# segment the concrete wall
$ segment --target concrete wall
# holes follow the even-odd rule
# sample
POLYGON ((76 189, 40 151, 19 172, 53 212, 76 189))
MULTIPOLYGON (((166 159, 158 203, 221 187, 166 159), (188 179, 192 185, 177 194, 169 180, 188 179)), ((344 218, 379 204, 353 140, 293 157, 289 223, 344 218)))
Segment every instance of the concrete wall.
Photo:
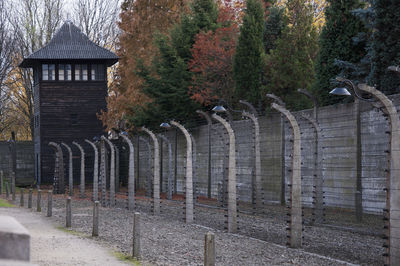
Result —
MULTIPOLYGON (((18 141, 16 144, 16 156, 17 160, 16 169, 16 181, 17 185, 21 184, 26 185, 33 183, 34 179, 34 150, 33 143, 29 141, 18 141)), ((9 148, 9 143, 1 140, 0 145, 0 168, 4 173, 5 177, 9 178, 10 168, 10 160, 11 158, 9 148)))
MULTIPOLYGON (((321 164, 324 182, 325 202, 326 206, 354 209, 356 186, 356 123, 353 103, 347 103, 320 108, 318 114, 322 135, 323 159, 321 164)), ((389 146, 388 123, 382 112, 368 103, 361 103, 361 110, 362 176, 362 191, 363 207, 366 212, 381 213, 385 203, 385 194, 384 189, 386 185, 387 153, 389 146)), ((272 113, 260 117, 261 141, 262 182, 265 202, 280 202, 282 175, 282 153, 281 116, 276 113, 272 113)), ((254 150, 253 125, 250 120, 241 120, 233 122, 237 145, 237 168, 238 198, 243 201, 250 202, 252 177, 254 173, 254 150)), ((300 116, 300 112, 295 112, 302 134, 302 168, 303 204, 310 205, 312 201, 314 180, 313 173, 315 153, 315 132, 311 124, 300 116)), ((223 178, 224 158, 227 154, 227 147, 221 137, 227 138, 226 133, 219 124, 213 123, 211 136, 212 144, 212 196, 216 198, 218 194, 217 185, 223 178)), ((189 129, 195 139, 197 148, 197 159, 195 167, 195 178, 198 178, 197 187, 200 195, 207 195, 207 125, 203 125, 189 129)), ((178 145, 177 156, 177 186, 178 192, 183 192, 186 142, 183 135, 178 131, 177 138, 178 145)), ((285 166, 284 170, 286 186, 289 181, 292 149, 291 130, 288 123, 284 120, 285 134, 285 166)), ((148 154, 144 144, 140 143, 140 149, 139 166, 140 170, 139 187, 144 189, 144 182, 148 163, 153 157, 148 154)), ((166 190, 166 182, 168 162, 168 152, 165 144, 163 150, 163 169, 164 177, 162 187, 166 190)), ((165 133, 174 147, 175 131, 171 131, 165 133)), ((400 95, 392 97, 396 105, 400 107, 400 95)), ((312 110, 304 110, 303 112, 312 116, 312 110)))

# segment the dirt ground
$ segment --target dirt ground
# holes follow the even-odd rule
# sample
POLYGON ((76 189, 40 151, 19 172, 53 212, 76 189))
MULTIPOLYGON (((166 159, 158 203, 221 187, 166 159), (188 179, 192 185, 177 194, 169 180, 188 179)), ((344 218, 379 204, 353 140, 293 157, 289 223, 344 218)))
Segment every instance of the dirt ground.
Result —
MULTIPOLYGON (((238 234, 230 234, 225 231, 225 211, 217 206, 215 202, 200 201, 195 211, 196 222, 190 225, 183 223, 183 202, 162 200, 162 212, 160 216, 151 215, 151 200, 140 196, 136 199, 137 209, 142 215, 142 245, 143 251, 142 260, 144 264, 155 265, 201 265, 203 261, 203 250, 204 234, 208 231, 214 232, 216 236, 217 258, 217 265, 343 265, 347 264, 382 265, 382 246, 380 221, 378 216, 366 215, 363 223, 356 223, 351 214, 344 211, 334 210, 328 210, 327 215, 329 223, 311 226, 307 224, 309 214, 305 209, 305 220, 303 245, 302 249, 291 249, 286 247, 287 237, 285 208, 281 206, 265 206, 263 213, 255 215, 251 215, 251 208, 243 204, 239 205, 240 214, 238 219, 240 230, 238 234)), ((120 193, 115 208, 100 208, 100 236, 95 240, 108 247, 129 254, 131 250, 133 219, 133 212, 126 210, 126 197, 120 193)), ((92 228, 92 209, 93 203, 87 199, 81 199, 74 197, 72 203, 73 214, 72 229, 90 236, 92 228)), ((52 219, 61 225, 65 224, 65 195, 54 196, 53 215, 52 219)), ((42 196, 43 203, 42 212, 46 211, 46 196, 42 196)), ((34 207, 36 201, 34 196, 34 207)))

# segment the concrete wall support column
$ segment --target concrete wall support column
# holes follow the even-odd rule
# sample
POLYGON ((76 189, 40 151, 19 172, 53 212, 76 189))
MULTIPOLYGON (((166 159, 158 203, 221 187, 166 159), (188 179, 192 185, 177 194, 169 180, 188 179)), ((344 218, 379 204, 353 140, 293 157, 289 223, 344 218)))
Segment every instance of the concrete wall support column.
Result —
POLYGON ((301 189, 302 191, 301 182, 301 140, 300 129, 298 124, 294 116, 286 109, 282 106, 275 103, 273 103, 271 107, 280 112, 288 119, 293 130, 293 142, 292 165, 291 185, 290 202, 290 236, 289 243, 290 247, 295 248, 300 248, 302 245, 302 196, 301 189))
POLYGON ((212 117, 223 125, 227 131, 229 136, 229 158, 228 187, 228 232, 233 233, 237 233, 237 210, 236 187, 236 144, 235 135, 233 130, 230 124, 224 119, 216 114, 213 114, 212 117))
POLYGON ((173 183, 172 172, 172 147, 171 143, 167 137, 163 135, 159 135, 160 138, 164 140, 165 143, 167 143, 168 149, 168 168, 167 187, 167 194, 166 198, 169 200, 173 199, 172 198, 173 183))
POLYGON ((178 128, 182 131, 185 136, 186 140, 186 158, 186 163, 185 186, 185 197, 186 195, 185 204, 185 219, 186 223, 192 223, 194 219, 194 215, 193 192, 193 181, 192 150, 192 140, 190 135, 188 131, 179 123, 175 121, 171 121, 170 124, 178 128))
POLYGON ((62 149, 61 149, 60 145, 54 142, 49 142, 49 146, 53 147, 55 151, 55 164, 54 189, 57 194, 63 194, 65 193, 64 172, 64 165, 62 149))
POLYGON ((66 143, 62 142, 61 145, 62 145, 68 150, 69 156, 69 190, 69 196, 72 196, 73 194, 73 158, 72 149, 66 143))
POLYGON ((152 139, 154 144, 154 171, 153 192, 153 210, 154 214, 159 214, 160 212, 160 153, 159 142, 157 138, 153 132, 148 129, 142 126, 142 130, 148 134, 152 139))
POLYGON ((86 139, 85 142, 89 143, 92 147, 94 150, 94 162, 93 181, 93 194, 92 199, 93 201, 97 201, 98 199, 98 179, 99 181, 98 172, 98 150, 96 145, 92 142, 86 139))
POLYGON ((321 129, 318 124, 316 120, 306 115, 302 114, 302 117, 308 121, 313 126, 316 135, 315 140, 314 168, 313 171, 313 183, 315 187, 314 211, 314 219, 317 224, 323 222, 324 216, 323 184, 323 180, 322 163, 323 155, 321 129))
POLYGON ((115 204, 115 151, 114 146, 111 141, 106 138, 107 137, 102 136, 102 140, 103 138, 105 142, 106 141, 110 148, 111 155, 110 162, 110 190, 109 196, 110 206, 112 206, 112 208, 115 204))
POLYGON ((85 197, 85 154, 84 150, 81 145, 74 141, 73 144, 74 145, 80 150, 81 156, 80 176, 80 197, 83 198, 85 197))
POLYGON ((132 142, 127 136, 120 134, 124 141, 128 144, 129 148, 129 160, 128 181, 128 209, 130 210, 134 210, 135 208, 135 168, 134 147, 132 142))

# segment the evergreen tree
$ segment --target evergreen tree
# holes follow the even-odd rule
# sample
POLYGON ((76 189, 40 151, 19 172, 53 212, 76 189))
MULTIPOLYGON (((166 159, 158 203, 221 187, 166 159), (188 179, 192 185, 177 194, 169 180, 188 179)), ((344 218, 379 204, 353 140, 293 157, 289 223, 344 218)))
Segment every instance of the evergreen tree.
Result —
POLYGON ((329 5, 326 10, 325 14, 326 18, 326 23, 322 30, 319 41, 320 49, 316 65, 316 80, 313 87, 314 95, 318 96, 321 104, 325 105, 333 103, 339 99, 328 94, 334 85, 331 81, 340 73, 341 69, 335 62, 337 60, 345 61, 351 63, 359 62, 365 54, 365 42, 354 42, 354 38, 366 30, 362 21, 352 13, 352 10, 362 7, 362 3, 358 0, 328 0, 329 5))
POLYGON ((374 0, 372 5, 375 14, 374 19, 374 29, 371 46, 372 49, 371 58, 372 65, 370 77, 371 77, 370 83, 385 93, 390 94, 395 93, 400 91, 400 79, 398 74, 388 71, 387 67, 391 65, 400 65, 400 5, 398 1, 388 0, 374 0))
POLYGON ((247 0, 246 5, 245 14, 243 18, 243 23, 240 29, 240 35, 234 61, 234 76, 236 84, 235 91, 236 97, 256 104, 261 99, 261 83, 264 53, 263 40, 264 18, 264 13, 262 3, 258 0, 247 0))
POLYGON ((296 92, 298 88, 308 89, 314 81, 314 64, 318 50, 317 32, 316 28, 313 24, 313 13, 310 5, 306 4, 306 0, 287 0, 287 19, 288 25, 283 31, 281 36, 276 42, 276 49, 270 51, 271 53, 266 57, 267 78, 268 82, 267 89, 271 92, 283 98, 283 99, 290 108, 298 109, 307 107, 308 101, 301 100, 296 92))
POLYGON ((284 13, 284 9, 281 7, 272 5, 272 3, 266 7, 268 15, 265 21, 264 25, 263 42, 265 53, 269 55, 270 51, 276 48, 276 42, 285 26, 284 13))
POLYGON ((175 119, 182 122, 189 123, 196 115, 195 111, 199 106, 196 102, 191 99, 188 90, 192 80, 192 74, 188 68, 188 63, 191 58, 191 49, 195 39, 195 35, 201 31, 207 31, 216 27, 218 15, 218 9, 216 3, 212 0, 194 0, 191 6, 191 13, 183 15, 180 23, 176 24, 171 31, 170 36, 160 34, 156 39, 156 45, 159 50, 159 54, 154 57, 152 68, 148 70, 143 64, 139 67, 137 73, 144 81, 142 86, 142 90, 152 101, 141 107, 135 107, 135 116, 129 117, 129 121, 136 126, 146 125, 150 127, 158 128, 159 123, 168 119, 175 119))

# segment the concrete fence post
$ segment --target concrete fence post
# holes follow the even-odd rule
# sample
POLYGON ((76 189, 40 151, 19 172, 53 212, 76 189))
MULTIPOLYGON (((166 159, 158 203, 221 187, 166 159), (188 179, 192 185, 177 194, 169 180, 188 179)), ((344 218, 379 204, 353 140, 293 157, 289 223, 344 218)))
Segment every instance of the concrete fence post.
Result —
POLYGON ((113 207, 115 204, 115 151, 114 146, 110 140, 109 140, 104 136, 102 136, 102 139, 109 145, 111 154, 110 163, 110 174, 109 199, 110 206, 113 207))
POLYGON ((106 207, 106 188, 107 184, 106 161, 106 150, 105 143, 104 139, 101 139, 100 144, 100 173, 101 191, 101 203, 102 207, 106 207))
POLYGON ((80 150, 81 156, 80 176, 80 197, 83 198, 85 197, 85 153, 83 147, 75 141, 71 143, 76 146, 80 150))
POLYGON ((400 192, 400 178, 399 180, 400 172, 400 122, 398 113, 396 108, 392 101, 385 95, 376 89, 365 84, 359 84, 358 87, 361 91, 369 93, 375 96, 383 105, 388 115, 391 130, 390 141, 389 166, 390 170, 388 171, 387 182, 388 185, 387 190, 386 211, 384 209, 386 233, 385 237, 386 239, 386 247, 387 251, 385 259, 385 264, 390 265, 400 265, 400 192))
POLYGON ((62 145, 68 150, 69 156, 69 168, 68 166, 69 172, 69 196, 73 196, 73 157, 72 150, 66 143, 62 142, 61 145, 62 145))
POLYGON ((186 163, 185 186, 185 223, 192 223, 194 219, 194 213, 193 190, 193 159, 192 148, 193 143, 191 137, 189 133, 185 127, 179 123, 175 121, 171 121, 170 124, 176 127, 182 131, 186 139, 186 163))
POLYGON ((214 266, 215 264, 216 259, 215 246, 215 236, 213 233, 209 232, 208 231, 205 235, 204 252, 204 266, 214 266))
POLYGON ((236 176, 236 144, 235 135, 233 130, 230 124, 224 119, 217 114, 213 114, 212 117, 223 125, 227 131, 229 136, 229 155, 228 162, 229 166, 228 175, 228 186, 227 190, 228 194, 228 232, 233 233, 237 233, 237 204, 236 181, 237 183, 236 176))
POLYGON ((52 205, 53 207, 52 200, 52 196, 53 192, 52 190, 48 190, 48 194, 47 201, 48 199, 47 213, 47 217, 51 217, 52 215, 52 205))
POLYGON ((197 146, 194 137, 190 134, 191 139, 192 143, 192 167, 193 175, 192 173, 193 189, 193 197, 194 205, 197 201, 197 184, 198 180, 197 161, 197 146))
POLYGON ((71 197, 67 197, 66 202, 66 226, 67 228, 71 227, 72 221, 72 214, 71 201, 71 197))
POLYGON ((295 248, 300 248, 302 245, 302 203, 301 170, 301 140, 300 129, 298 124, 294 116, 286 109, 282 106, 273 102, 272 107, 284 115, 288 119, 293 130, 293 142, 292 165, 291 185, 290 202, 290 210, 289 243, 290 247, 295 248))
POLYGON ((115 146, 114 144, 115 154, 115 189, 116 193, 120 192, 120 151, 116 144, 115 146))
POLYGON ((128 180, 128 210, 134 210, 135 208, 135 168, 134 151, 134 147, 132 142, 126 135, 120 134, 120 135, 124 141, 128 144, 129 148, 129 159, 128 180))
POLYGON ((134 213, 133 228, 133 239, 132 256, 138 259, 140 259, 141 255, 141 243, 140 224, 140 213, 136 212, 134 213))
POLYGON ((93 210, 93 221, 92 236, 95 237, 99 236, 99 201, 95 201, 94 203, 93 210))
POLYGON ((93 180, 93 192, 92 199, 93 201, 97 201, 98 199, 98 183, 99 179, 98 172, 98 150, 95 144, 92 142, 86 139, 84 141, 91 145, 94 150, 94 155, 93 180))
POLYGON ((31 209, 32 207, 32 200, 33 194, 32 196, 33 192, 33 189, 29 189, 28 200, 28 208, 31 209))
POLYGON ((37 206, 36 210, 37 212, 41 212, 41 190, 39 190, 41 189, 37 190, 37 206))
POLYGON ((167 187, 167 194, 166 198, 169 200, 173 199, 172 198, 173 183, 172 176, 172 147, 171 143, 167 137, 161 134, 159 136, 166 144, 167 142, 168 150, 168 168, 167 187))
POLYGON ((152 139, 154 144, 154 166, 153 197, 153 210, 154 214, 159 214, 160 212, 160 153, 159 142, 157 138, 153 132, 142 126, 142 130, 148 134, 152 139))
POLYGON ((22 187, 20 190, 20 207, 24 207, 24 190, 22 187))

